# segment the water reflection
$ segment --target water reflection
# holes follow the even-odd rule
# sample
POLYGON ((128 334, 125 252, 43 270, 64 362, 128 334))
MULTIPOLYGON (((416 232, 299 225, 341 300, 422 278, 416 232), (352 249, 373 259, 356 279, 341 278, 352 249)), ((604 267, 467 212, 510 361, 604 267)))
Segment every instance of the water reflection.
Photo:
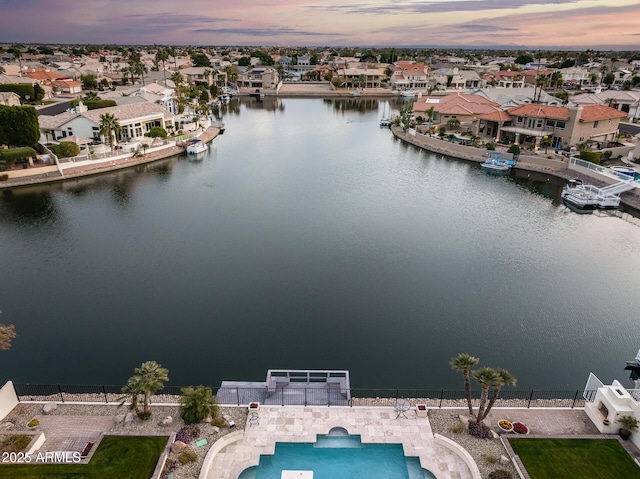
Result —
POLYGON ((0 222, 5 223, 14 223, 23 226, 34 227, 38 227, 56 224, 59 218, 59 216, 51 190, 35 190, 31 189, 26 189, 6 190, 2 192, 0 203, 0 222))

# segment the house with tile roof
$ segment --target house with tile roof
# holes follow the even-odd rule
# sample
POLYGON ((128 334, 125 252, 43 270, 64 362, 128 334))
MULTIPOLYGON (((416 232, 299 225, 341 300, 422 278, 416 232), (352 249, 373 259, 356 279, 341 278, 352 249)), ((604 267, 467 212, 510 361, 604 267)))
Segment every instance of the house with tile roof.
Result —
POLYGON ((462 70, 457 68, 441 68, 432 72, 431 77, 434 84, 442 88, 451 89, 455 89, 476 88, 481 86, 482 80, 476 71, 472 70, 462 70))
POLYGON ((385 75, 379 70, 374 68, 354 67, 342 68, 337 70, 336 73, 343 81, 343 86, 347 88, 380 88, 382 79, 385 75))
POLYGON ((586 93, 573 96, 570 100, 570 105, 597 105, 595 104, 605 105, 626 113, 629 121, 640 119, 640 91, 634 90, 606 90, 595 93, 586 93))
POLYGON ((594 105, 574 107, 565 107, 535 104, 526 104, 507 110, 508 117, 499 119, 487 116, 480 116, 478 120, 497 123, 496 140, 505 143, 528 144, 538 150, 543 140, 547 140, 550 147, 558 149, 565 148, 583 143, 589 144, 599 148, 616 139, 619 122, 627 114, 603 105, 594 105))
POLYGON ((534 96, 538 97, 537 103, 558 106, 562 106, 562 100, 549 94, 544 91, 537 90, 531 87, 515 88, 486 88, 472 89, 468 91, 469 94, 480 95, 499 103, 502 109, 507 109, 526 104, 536 103, 534 96))
POLYGON ((524 76, 520 71, 503 70, 493 73, 485 74, 482 78, 486 83, 499 88, 524 88, 524 76))
POLYGON ((430 70, 429 66, 423 63, 409 62, 401 61, 403 62, 396 62, 392 68, 393 72, 390 79, 390 84, 393 90, 399 90, 403 91, 410 90, 427 90, 429 86, 430 70))
POLYGON ((90 138, 97 142, 107 143, 100 135, 100 117, 106 113, 114 115, 122 127, 122 131, 116 134, 116 142, 122 142, 140 140, 152 127, 157 126, 167 129, 173 128, 175 116, 158 104, 147 102, 139 102, 130 104, 92 110, 87 110, 83 104, 72 111, 68 111, 54 116, 40 115, 39 120, 41 135, 40 142, 45 143, 60 141, 70 136, 76 136, 90 138))
POLYGON ((444 96, 428 96, 419 98, 414 104, 412 109, 414 116, 421 116, 425 118, 428 116, 427 111, 433 107, 435 115, 432 119, 433 124, 445 124, 455 119, 461 123, 468 123, 473 121, 481 115, 502 111, 499 104, 489 99, 479 95, 472 95, 459 93, 455 93, 444 96))

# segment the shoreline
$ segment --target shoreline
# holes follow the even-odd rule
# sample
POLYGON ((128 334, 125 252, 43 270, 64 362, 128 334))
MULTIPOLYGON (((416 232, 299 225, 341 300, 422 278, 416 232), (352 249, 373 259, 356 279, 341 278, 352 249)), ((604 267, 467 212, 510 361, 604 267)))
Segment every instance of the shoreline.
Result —
MULTIPOLYGON (((63 175, 59 173, 53 177, 51 174, 43 174, 20 178, 10 179, 0 183, 0 190, 8 190, 31 186, 56 183, 74 179, 98 175, 151 163, 185 153, 185 147, 175 145, 150 153, 136 157, 128 157, 123 159, 110 161, 104 161, 94 164, 68 168, 63 175)), ((198 136, 201 141, 208 143, 217 137, 221 133, 219 128, 210 127, 198 136)))
MULTIPOLYGON (((477 163, 485 162, 487 150, 471 147, 464 147, 467 152, 456 151, 450 142, 432 137, 418 137, 402 131, 399 126, 391 126, 393 136, 407 144, 438 154, 441 154, 452 159, 477 163)), ((593 177, 585 175, 577 171, 569 170, 567 162, 537 157, 532 157, 521 154, 517 163, 512 169, 521 171, 539 173, 562 180, 567 180, 577 178, 599 187, 607 185, 603 182, 593 177)), ((621 195, 620 205, 635 211, 633 215, 640 217, 640 196, 633 192, 626 192, 621 195)), ((631 213, 622 209, 623 213, 631 213)))

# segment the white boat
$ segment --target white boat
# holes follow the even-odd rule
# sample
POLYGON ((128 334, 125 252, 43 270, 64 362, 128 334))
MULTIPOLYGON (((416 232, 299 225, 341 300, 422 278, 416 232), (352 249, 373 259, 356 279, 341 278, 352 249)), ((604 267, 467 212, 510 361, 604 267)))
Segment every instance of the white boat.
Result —
POLYGON ((412 98, 416 96, 416 94, 414 91, 410 90, 405 90, 407 91, 402 91, 401 96, 404 97, 408 98, 412 98))
POLYGON ((382 118, 380 121, 380 127, 390 127, 391 125, 391 120, 388 118, 382 118))
POLYGON ((607 192, 607 188, 599 188, 592 185, 584 185, 580 179, 572 179, 567 182, 561 193, 561 198, 572 206, 581 210, 610 209, 617 209, 620 202, 620 196, 607 192))
POLYGON ((353 97, 359 97, 361 96, 361 92, 359 91, 352 91, 351 93, 350 91, 350 96, 353 97))
POLYGON ((186 150, 188 154, 195 154, 202 153, 207 151, 208 147, 206 143, 198 139, 191 139, 187 145, 186 150))
POLYGON ((491 157, 481 164, 481 168, 487 171, 498 172, 507 172, 517 163, 513 160, 506 160, 495 157, 491 157))

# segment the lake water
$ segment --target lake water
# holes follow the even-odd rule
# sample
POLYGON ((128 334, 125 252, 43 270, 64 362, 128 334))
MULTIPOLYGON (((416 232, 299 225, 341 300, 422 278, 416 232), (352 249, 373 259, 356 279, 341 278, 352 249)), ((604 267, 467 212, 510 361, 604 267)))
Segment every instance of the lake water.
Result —
POLYGON ((481 358, 481 365, 508 368, 523 388, 570 389, 583 387, 591 370, 605 381, 628 378, 622 368, 639 349, 637 288, 640 284, 640 227, 619 217, 574 214, 558 203, 560 184, 540 175, 518 179, 486 175, 475 165, 444 159, 401 143, 377 123, 389 108, 387 101, 295 99, 257 101, 249 99, 231 105, 223 115, 227 128, 200 162, 178 157, 130 170, 65 184, 0 193, 0 257, 2 322, 15 324, 19 335, 10 351, 0 352, 2 379, 33 383, 123 384, 141 362, 154 359, 169 369, 173 385, 204 384, 218 386, 221 380, 264 380, 267 368, 349 369, 354 387, 460 388, 463 380, 447 366, 450 358, 463 351, 481 358))

